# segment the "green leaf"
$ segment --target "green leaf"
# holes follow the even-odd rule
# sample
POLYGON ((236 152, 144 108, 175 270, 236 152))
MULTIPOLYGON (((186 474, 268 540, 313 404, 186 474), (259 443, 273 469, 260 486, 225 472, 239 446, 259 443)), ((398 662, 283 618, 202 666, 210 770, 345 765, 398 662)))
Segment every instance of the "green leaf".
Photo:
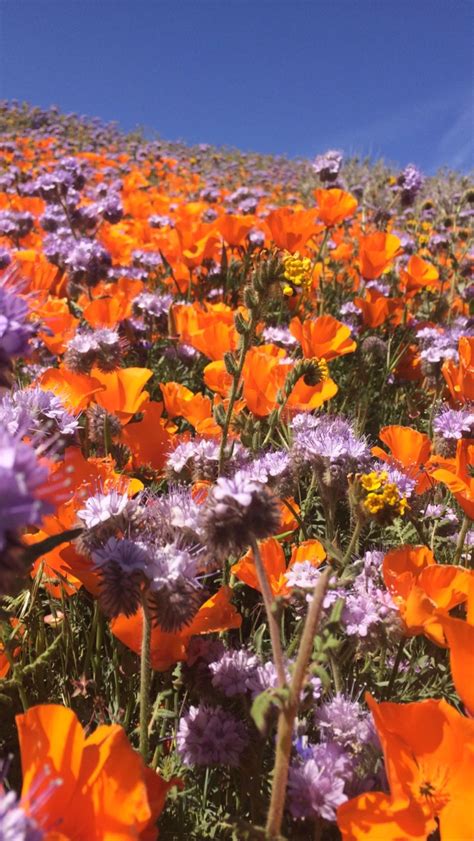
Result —
POLYGON ((251 711, 251 715, 257 728, 262 734, 266 733, 269 716, 274 708, 282 709, 287 701, 289 696, 289 690, 287 687, 278 689, 266 689, 255 698, 252 704, 251 711))

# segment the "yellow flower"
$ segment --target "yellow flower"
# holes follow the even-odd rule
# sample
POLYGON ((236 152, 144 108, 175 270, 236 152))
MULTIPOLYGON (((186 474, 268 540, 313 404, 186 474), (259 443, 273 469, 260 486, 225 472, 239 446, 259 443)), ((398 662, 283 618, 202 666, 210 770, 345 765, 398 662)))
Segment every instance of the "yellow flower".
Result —
POLYGON ((293 254, 287 253, 283 257, 284 275, 285 279, 290 283, 297 286, 307 286, 310 284, 311 276, 311 260, 308 258, 301 258, 298 253, 293 254))
POLYGON ((397 488, 395 484, 390 483, 385 486, 383 491, 382 496, 386 503, 391 506, 395 507, 399 503, 400 499, 399 493, 397 488))
POLYGON ((384 501, 383 496, 375 493, 369 493, 364 503, 365 508, 372 514, 376 514, 381 511, 384 507, 384 501))
POLYGON ((379 490, 382 486, 384 479, 384 473, 371 472, 371 473, 361 475, 360 480, 362 486, 365 490, 369 492, 379 490))

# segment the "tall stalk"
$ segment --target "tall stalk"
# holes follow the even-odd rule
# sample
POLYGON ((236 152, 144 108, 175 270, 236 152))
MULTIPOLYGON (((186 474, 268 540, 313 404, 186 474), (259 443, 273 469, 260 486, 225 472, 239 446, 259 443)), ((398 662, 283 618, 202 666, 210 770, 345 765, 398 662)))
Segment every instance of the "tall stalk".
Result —
POLYGON ((150 707, 151 665, 151 618, 146 596, 145 594, 142 600, 143 618, 140 672, 140 708, 139 731, 139 750, 145 763, 147 763, 149 748, 149 729, 150 707))
POLYGON ((324 597, 332 570, 329 566, 321 575, 314 590, 312 600, 307 615, 290 686, 288 699, 279 713, 277 733, 277 740, 271 797, 266 826, 267 838, 272 841, 279 838, 282 824, 291 752, 294 724, 313 647, 314 639, 320 619, 324 597))

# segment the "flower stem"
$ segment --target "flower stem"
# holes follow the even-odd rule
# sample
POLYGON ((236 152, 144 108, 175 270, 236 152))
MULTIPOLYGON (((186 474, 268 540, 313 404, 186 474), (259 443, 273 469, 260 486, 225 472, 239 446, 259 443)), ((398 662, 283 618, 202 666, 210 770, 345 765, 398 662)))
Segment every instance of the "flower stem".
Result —
POLYGON ((357 519, 351 538, 351 539, 344 557, 343 566, 345 566, 349 562, 352 555, 357 546, 361 530, 362 525, 360 519, 357 519))
POLYGON ((151 665, 150 661, 151 641, 151 618, 145 594, 142 600, 143 618, 140 676, 140 695, 139 750, 145 763, 147 763, 149 747, 149 734, 148 730, 150 701, 151 665))
POLYGON ((266 829, 267 839, 279 839, 284 809, 292 743, 294 723, 298 708, 305 678, 313 647, 314 639, 319 622, 325 593, 328 585, 332 570, 329 566, 321 575, 313 592, 313 597, 307 615, 290 686, 288 701, 280 712, 278 722, 276 754, 274 767, 271 798, 267 819, 266 829))
POLYGON ((256 540, 252 540, 251 546, 254 558, 257 575, 262 594, 268 622, 274 662, 278 680, 279 687, 283 687, 286 683, 286 679, 280 633, 280 629, 274 611, 274 600, 259 548, 256 540))
POLYGON ((462 525, 459 534, 457 542, 456 547, 454 558, 454 563, 459 564, 462 554, 466 537, 468 532, 471 521, 469 517, 466 514, 463 519, 462 525))
POLYGON ((218 475, 221 475, 226 455, 226 447, 234 405, 237 399, 241 377, 245 361, 246 356, 252 342, 257 318, 255 311, 252 311, 247 331, 242 336, 238 364, 233 377, 229 400, 223 427, 219 454, 218 471, 218 475))

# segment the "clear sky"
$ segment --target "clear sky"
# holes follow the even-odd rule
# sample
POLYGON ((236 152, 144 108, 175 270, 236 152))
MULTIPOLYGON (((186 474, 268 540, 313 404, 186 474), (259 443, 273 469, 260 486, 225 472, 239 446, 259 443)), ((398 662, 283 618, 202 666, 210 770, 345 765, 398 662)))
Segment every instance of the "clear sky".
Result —
POLYGON ((311 157, 329 147, 370 155, 403 165, 412 161, 429 173, 442 164, 465 170, 474 165, 473 140, 474 116, 473 83, 474 2, 465 0, 0 0, 0 98, 24 100, 43 107, 55 103, 63 110, 114 120, 127 129, 140 125, 169 140, 230 145, 246 150, 311 157))

